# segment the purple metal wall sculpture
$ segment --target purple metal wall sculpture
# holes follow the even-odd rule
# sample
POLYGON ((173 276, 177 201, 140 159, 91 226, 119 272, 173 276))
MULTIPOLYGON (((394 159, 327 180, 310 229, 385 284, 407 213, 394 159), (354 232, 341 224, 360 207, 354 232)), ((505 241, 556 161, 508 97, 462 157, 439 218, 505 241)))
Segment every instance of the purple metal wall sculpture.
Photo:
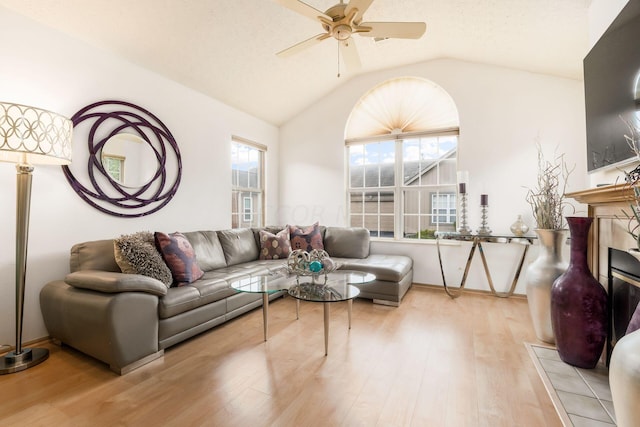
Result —
POLYGON ((134 104, 122 101, 107 100, 91 104, 78 111, 71 119, 74 126, 74 135, 78 134, 77 130, 81 126, 90 125, 87 136, 87 146, 89 154, 87 168, 88 182, 81 183, 68 166, 63 166, 63 171, 71 186, 82 199, 95 208, 110 215, 129 218, 145 216, 154 213, 166 205, 175 195, 181 179, 182 166, 180 153, 176 141, 167 127, 152 113, 134 104), (101 160, 105 144, 112 136, 124 133, 133 135, 143 140, 151 149, 157 161, 157 168, 151 178, 140 186, 128 187, 114 180, 105 168, 101 160))

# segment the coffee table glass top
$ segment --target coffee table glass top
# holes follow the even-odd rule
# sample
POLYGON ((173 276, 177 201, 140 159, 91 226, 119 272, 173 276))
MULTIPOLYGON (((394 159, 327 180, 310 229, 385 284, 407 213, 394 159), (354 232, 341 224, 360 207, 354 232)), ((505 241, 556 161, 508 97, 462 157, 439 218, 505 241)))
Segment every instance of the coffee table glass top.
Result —
POLYGON ((239 278, 229 283, 232 288, 241 292, 258 293, 274 293, 283 290, 287 290, 296 281, 285 275, 270 275, 245 276, 239 278))
POLYGON ((316 278, 310 277, 301 277, 298 282, 289 287, 289 294, 293 297, 302 300, 316 302, 333 302, 351 300, 359 295, 360 290, 351 284, 364 284, 375 280, 375 275, 369 273, 365 273, 352 271, 337 271, 326 275, 320 275, 316 278))

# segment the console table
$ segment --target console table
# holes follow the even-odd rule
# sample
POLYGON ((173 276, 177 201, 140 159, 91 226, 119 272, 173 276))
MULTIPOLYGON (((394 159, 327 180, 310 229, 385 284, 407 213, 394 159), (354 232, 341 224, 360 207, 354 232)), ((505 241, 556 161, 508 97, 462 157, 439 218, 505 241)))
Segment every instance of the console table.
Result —
POLYGON ((452 232, 447 232, 445 233, 437 233, 436 240, 438 257, 444 288, 446 293, 452 298, 456 298, 461 295, 465 287, 466 281, 473 257, 477 248, 480 253, 486 277, 488 281, 491 292, 495 297, 507 298, 513 295, 529 247, 537 236, 493 235, 463 234, 452 232), (493 282, 482 245, 482 243, 513 243, 523 244, 524 248, 511 284, 509 291, 505 292, 496 292, 493 282), (447 284, 443 267, 440 246, 440 239, 468 242, 472 242, 462 279, 457 291, 451 290, 447 284))

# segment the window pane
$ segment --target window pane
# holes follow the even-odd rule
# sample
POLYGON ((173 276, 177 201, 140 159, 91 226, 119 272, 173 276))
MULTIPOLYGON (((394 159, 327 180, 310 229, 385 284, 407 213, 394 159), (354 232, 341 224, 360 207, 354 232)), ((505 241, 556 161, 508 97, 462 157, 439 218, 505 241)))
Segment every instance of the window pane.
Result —
MULTIPOLYGON (((372 187, 391 186, 395 185, 395 141, 387 141, 363 145, 362 156, 354 158, 362 163, 354 165, 349 165, 354 167, 353 171, 350 175, 351 182, 353 187, 358 187, 359 174, 364 183, 363 187, 372 187)), ((350 163, 352 160, 352 156, 350 156, 350 163)))
POLYGON ((262 173, 262 152, 258 149, 234 142, 232 145, 232 185, 236 187, 247 188, 252 188, 259 189, 261 185, 260 180, 262 173))
POLYGON ((353 214, 360 214, 364 212, 364 206, 363 202, 364 200, 363 193, 357 192, 350 193, 350 198, 349 202, 350 212, 353 214))
POLYGON ((350 218, 350 226, 353 227, 365 227, 364 221, 364 217, 361 215, 351 215, 350 218))
POLYGON ((348 147, 347 146, 348 151, 349 171, 349 184, 350 188, 360 188, 364 186, 364 145, 353 145, 348 147))
POLYGON ((404 191, 404 214, 419 214, 421 210, 420 209, 421 191, 404 191))
POLYGON ((439 164, 439 177, 438 184, 443 185, 455 185, 457 177, 457 162, 455 158, 448 158, 443 160, 439 164))

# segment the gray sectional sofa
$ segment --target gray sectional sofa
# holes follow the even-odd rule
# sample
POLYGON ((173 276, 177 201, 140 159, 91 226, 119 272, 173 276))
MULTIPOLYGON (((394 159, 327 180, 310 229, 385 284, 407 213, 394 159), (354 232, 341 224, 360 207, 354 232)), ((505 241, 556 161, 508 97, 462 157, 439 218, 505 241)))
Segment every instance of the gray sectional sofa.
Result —
MULTIPOLYGON (((70 273, 63 279, 46 284, 40 294, 41 309, 47 330, 54 342, 68 345, 106 363, 118 374, 123 374, 163 355, 165 349, 224 322, 262 305, 261 294, 240 293, 230 287, 230 282, 247 275, 260 275, 283 270, 286 260, 259 260, 258 229, 234 229, 218 231, 198 231, 183 233, 193 247, 199 267, 204 271, 204 276, 191 284, 179 287, 168 287, 158 280, 143 275, 122 273, 115 259, 113 240, 90 241, 73 245, 70 256, 70 273)), ((369 254, 369 231, 361 228, 321 227, 325 249, 341 268, 375 273, 375 282, 360 286, 360 297, 371 299, 375 302, 397 306, 412 284, 413 266, 411 258, 405 256, 369 254)), ((275 299, 285 293, 281 292, 269 296, 275 299)))

